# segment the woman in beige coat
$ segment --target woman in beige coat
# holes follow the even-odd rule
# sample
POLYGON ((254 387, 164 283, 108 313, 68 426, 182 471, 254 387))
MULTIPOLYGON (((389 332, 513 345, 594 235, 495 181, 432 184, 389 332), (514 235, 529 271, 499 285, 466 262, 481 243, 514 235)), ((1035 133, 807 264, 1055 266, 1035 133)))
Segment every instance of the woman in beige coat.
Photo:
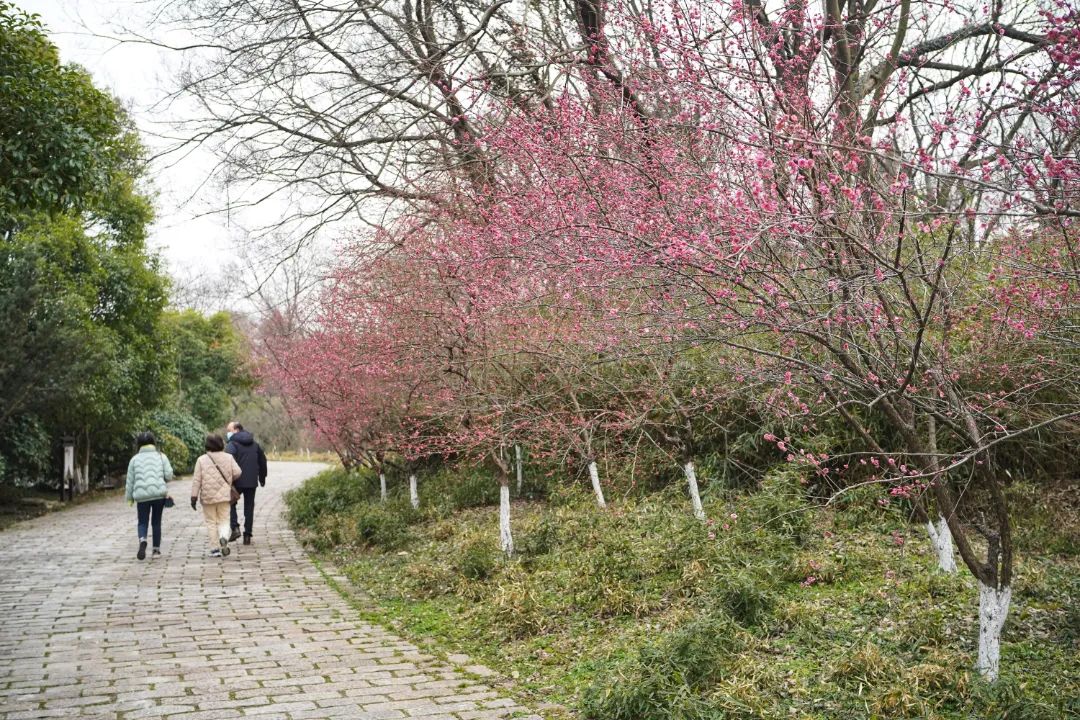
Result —
POLYGON ((196 502, 201 500, 211 548, 209 555, 213 557, 223 557, 231 553, 228 544, 230 529, 230 510, 232 485, 241 475, 241 469, 231 454, 224 453, 224 442, 220 435, 212 434, 206 436, 205 445, 207 452, 199 457, 195 463, 193 481, 191 488, 191 508, 196 510, 196 502))

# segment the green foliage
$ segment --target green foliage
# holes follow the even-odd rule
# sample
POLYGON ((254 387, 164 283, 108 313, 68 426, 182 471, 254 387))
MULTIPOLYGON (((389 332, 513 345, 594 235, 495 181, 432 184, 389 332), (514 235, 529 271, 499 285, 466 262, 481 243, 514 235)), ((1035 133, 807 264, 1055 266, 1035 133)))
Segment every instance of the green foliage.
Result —
MULTIPOLYGON (((461 509, 499 504, 499 486, 495 477, 479 471, 471 473, 462 478, 460 475, 443 484, 448 488, 445 504, 454 509, 461 509)), ((440 485, 438 481, 443 478, 436 476, 433 483, 431 479, 425 479, 426 492, 436 492, 440 485)))
POLYGON ((582 717, 588 720, 668 720, 672 718, 711 718, 720 716, 703 695, 740 656, 750 643, 749 637, 726 617, 708 615, 689 622, 673 632, 660 643, 642 648, 634 661, 617 666, 609 682, 589 688, 582 700, 582 717))
MULTIPOLYGON (((1003 678, 994 688, 981 683, 973 670, 977 588, 968 576, 938 574, 925 534, 873 486, 844 495, 843 510, 808 505, 800 473, 790 467, 767 474, 750 493, 712 492, 706 498, 707 524, 694 520, 680 486, 614 501, 608 511, 598 511, 587 494, 560 497, 560 503, 516 502, 511 512, 517 554, 507 561, 497 550, 498 508, 485 506, 451 510, 448 504, 418 513, 409 507, 399 483, 390 503, 379 505, 373 476, 360 482, 341 471, 326 473, 289 495, 290 518, 317 549, 335 552, 346 574, 373 596, 379 617, 412 635, 518 674, 516 685, 539 700, 564 703, 584 717, 637 719, 834 717, 993 718, 1071 716, 1080 684, 1072 659, 1079 645, 1074 597, 1080 594, 1080 571, 1074 558, 1023 555, 1017 568, 1012 613, 1003 638, 1003 678), (356 539, 356 506, 400 515, 387 552, 384 545, 356 539)), ((420 481, 424 502, 433 507, 455 471, 448 469, 420 481)), ((1045 506, 1028 512, 1036 537, 1018 525, 1018 545, 1046 536, 1045 506)), ((1077 514, 1064 511, 1055 516, 1062 536, 1075 529, 1077 514)), ((1027 489, 1013 487, 1013 496, 1026 497, 1027 489)))
POLYGON ((191 413, 204 427, 219 427, 230 419, 230 398, 245 393, 255 384, 247 364, 248 353, 241 335, 234 327, 231 315, 221 311, 208 317, 192 310, 168 312, 164 318, 165 332, 168 339, 168 357, 175 368, 176 386, 176 404, 191 413))
POLYGON ((804 496, 802 481, 805 475, 805 471, 793 466, 781 466, 772 470, 762 479, 760 491, 749 496, 747 509, 749 518, 766 527, 770 531, 799 545, 805 540, 810 527, 811 509, 804 496))
POLYGON ((460 574, 464 577, 471 580, 485 580, 492 575, 497 565, 499 549, 492 538, 484 536, 479 536, 469 541, 461 548, 455 561, 455 566, 460 574))
POLYGON ((168 458, 175 473, 190 472, 194 460, 191 456, 190 450, 180 438, 168 432, 162 432, 156 436, 158 449, 168 458))
POLYGON ((726 577, 722 580, 720 588, 715 591, 717 605, 729 616, 745 627, 757 627, 766 625, 771 618, 776 599, 768 585, 748 573, 740 572, 726 577))
MULTIPOLYGON (((0 140, 0 334, 6 346, 0 361, 0 438, 13 436, 12 424, 32 417, 54 441, 66 433, 77 437, 80 458, 90 448, 100 459, 98 471, 127 452, 131 421, 162 402, 170 382, 170 366, 159 357, 161 314, 166 303, 167 282, 145 246, 146 230, 152 218, 150 203, 138 185, 143 170, 142 147, 117 101, 94 87, 86 71, 62 64, 38 21, 0 0, 0 127, 6 128, 0 140)), ((20 481, 56 481, 58 453, 45 453, 48 465, 33 478, 25 476, 25 462, 6 463, 9 479, 17 474, 20 481)), ((0 441, 0 455, 19 454, 9 440, 0 441)))
POLYGON ((0 127, 6 128, 0 147, 0 236, 12 229, 18 217, 40 212, 50 213, 84 209, 108 189, 122 150, 115 141, 123 135, 123 115, 115 100, 94 86, 88 73, 79 67, 60 64, 58 51, 49 41, 39 20, 5 1, 0 3, 0 127))
POLYGON ((878 483, 873 483, 847 489, 837 495, 834 505, 841 513, 839 518, 848 528, 870 528, 881 525, 891 512, 889 508, 891 503, 885 485, 878 483))
POLYGON ((380 504, 361 503, 353 506, 348 514, 348 519, 353 525, 353 533, 350 539, 352 544, 363 547, 377 548, 384 550, 395 550, 405 545, 410 539, 408 514, 403 507, 396 507, 380 504))
POLYGON ((335 468, 323 472, 306 481, 303 485, 288 492, 285 498, 289 520, 293 525, 303 528, 313 528, 323 516, 337 516, 372 498, 372 482, 377 483, 377 477, 369 470, 346 470, 335 468))
POLYGON ((47 428, 35 416, 15 416, 6 426, 5 431, 0 437, 0 476, 11 484, 23 487, 38 484, 46 477, 53 465, 55 455, 47 428))
POLYGON ((206 429, 197 418, 181 410, 173 409, 159 409, 152 412, 142 425, 155 434, 163 451, 168 455, 176 473, 190 473, 195 460, 204 452, 206 429), (164 445, 166 436, 174 439, 169 441, 175 446, 176 458, 166 450, 164 445), (182 453, 173 441, 177 442, 185 449, 182 453), (177 459, 183 459, 178 464, 177 459))

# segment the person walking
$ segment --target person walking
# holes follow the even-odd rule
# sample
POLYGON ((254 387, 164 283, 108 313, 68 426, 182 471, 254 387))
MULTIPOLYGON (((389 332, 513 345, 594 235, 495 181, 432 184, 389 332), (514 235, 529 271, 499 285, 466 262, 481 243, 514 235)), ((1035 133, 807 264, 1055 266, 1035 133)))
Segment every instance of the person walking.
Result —
POLYGON ((166 482, 174 477, 173 469, 168 458, 157 449, 154 435, 149 432, 142 432, 137 435, 136 442, 138 450, 129 462, 126 479, 125 498, 129 504, 137 503, 137 528, 139 543, 137 558, 142 561, 146 556, 148 526, 152 526, 152 560, 160 555, 162 534, 161 525, 162 515, 168 493, 166 482))
MULTIPOLYGON (((235 483, 236 489, 242 494, 244 502, 244 516, 243 545, 251 545, 256 488, 265 485, 267 474, 267 461, 264 452, 250 432, 244 430, 243 425, 235 420, 226 425, 228 442, 225 451, 234 457, 242 472, 241 478, 235 483)), ((236 540, 240 535, 240 525, 237 512, 237 503, 232 503, 230 513, 230 521, 232 529, 230 540, 236 540)))
POLYGON ((211 557, 224 557, 230 554, 229 542, 231 497, 234 482, 241 477, 241 470, 234 457, 224 451, 224 441, 219 434, 208 434, 204 442, 205 453, 195 461, 191 494, 191 508, 195 511, 197 502, 201 502, 209 538, 211 557))

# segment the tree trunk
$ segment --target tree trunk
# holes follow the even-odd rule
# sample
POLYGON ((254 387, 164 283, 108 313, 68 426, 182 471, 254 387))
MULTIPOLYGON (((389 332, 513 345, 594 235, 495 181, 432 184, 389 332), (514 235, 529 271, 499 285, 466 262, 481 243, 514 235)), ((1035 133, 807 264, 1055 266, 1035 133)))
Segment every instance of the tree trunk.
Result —
POLYGON ((595 460, 589 460, 588 469, 593 491, 596 497, 597 503, 600 508, 606 508, 606 504, 602 488, 600 484, 597 465, 595 460))
POLYGON ((380 498, 381 502, 385 502, 387 499, 387 486, 386 477, 384 472, 380 471, 379 473, 380 489, 380 498))
POLYGON ((513 540, 511 531, 510 516, 510 490, 509 485, 504 475, 504 479, 500 486, 500 510, 499 514, 500 534, 500 547, 507 557, 511 557, 513 552, 513 540))
POLYGON ((410 474, 409 479, 409 483, 410 501, 413 508, 418 510, 419 506, 419 500, 416 474, 410 474))
POLYGON ((936 527, 933 522, 927 520, 927 529, 936 552, 939 570, 954 574, 957 570, 953 547, 952 534, 944 517, 940 515, 936 527))
POLYGON ((977 668, 984 679, 991 683, 996 681, 999 675, 1000 661, 1000 636, 1009 611, 1011 600, 1011 587, 1007 585, 999 590, 985 584, 980 579, 979 584, 979 635, 977 668))
POLYGON ((518 495, 521 494, 523 482, 522 461, 522 454, 520 445, 515 445, 516 477, 516 490, 518 495))
POLYGON ((91 451, 89 431, 87 429, 84 433, 85 441, 84 462, 82 468, 82 476, 80 481, 79 492, 83 493, 87 492, 89 488, 90 472, 90 461, 91 451))
POLYGON ((683 467, 684 472, 687 479, 689 492, 695 517, 702 521, 706 519, 701 500, 696 475, 695 466, 693 460, 688 460, 683 467))

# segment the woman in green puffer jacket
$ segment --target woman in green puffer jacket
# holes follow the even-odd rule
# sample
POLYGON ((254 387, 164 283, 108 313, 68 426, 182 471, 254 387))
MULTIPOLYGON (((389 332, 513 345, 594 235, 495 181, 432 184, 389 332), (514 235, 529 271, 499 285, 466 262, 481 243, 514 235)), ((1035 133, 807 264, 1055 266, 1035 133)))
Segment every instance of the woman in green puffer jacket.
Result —
POLYGON ((160 556, 161 534, 161 519, 167 495, 166 482, 173 478, 173 470, 167 457, 156 449, 154 434, 142 431, 137 437, 138 451, 129 462, 126 481, 126 501, 137 503, 138 513, 137 527, 139 542, 137 557, 140 561, 146 557, 147 535, 148 526, 152 525, 153 537, 153 551, 152 558, 160 556))

